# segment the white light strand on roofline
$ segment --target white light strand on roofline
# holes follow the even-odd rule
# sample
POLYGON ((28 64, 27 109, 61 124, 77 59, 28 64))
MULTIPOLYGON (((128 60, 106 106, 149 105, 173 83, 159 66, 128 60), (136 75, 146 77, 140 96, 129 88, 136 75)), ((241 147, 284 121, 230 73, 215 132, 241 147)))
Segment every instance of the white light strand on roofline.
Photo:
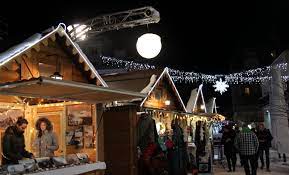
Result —
MULTIPOLYGON (((240 72, 228 74, 220 74, 212 75, 194 72, 187 72, 179 70, 169 68, 169 72, 172 78, 176 82, 192 83, 196 82, 209 83, 214 83, 221 78, 229 84, 256 84, 264 82, 271 80, 270 71, 272 66, 265 66, 267 67, 252 69, 240 72)), ((121 67, 127 69, 140 70, 153 69, 157 68, 155 66, 147 64, 138 63, 131 61, 120 60, 120 59, 110 57, 102 56, 101 58, 103 63, 110 66, 121 67)), ((280 63, 275 66, 283 72, 287 71, 287 63, 280 63)), ((287 82, 289 80, 289 76, 282 76, 283 81, 287 82)))

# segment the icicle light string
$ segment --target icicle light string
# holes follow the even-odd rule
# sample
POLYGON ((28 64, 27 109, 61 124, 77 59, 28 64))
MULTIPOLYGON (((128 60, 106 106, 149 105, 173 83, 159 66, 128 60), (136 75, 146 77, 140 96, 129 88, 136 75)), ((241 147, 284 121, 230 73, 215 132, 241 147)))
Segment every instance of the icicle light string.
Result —
POLYGON ((127 69, 141 70, 154 69, 155 69, 155 66, 152 66, 148 64, 144 64, 138 63, 131 61, 127 61, 114 58, 102 56, 101 59, 102 57, 102 62, 105 64, 119 67, 123 67, 127 69))
MULTIPOLYGON (((194 72, 187 72, 179 70, 169 68, 169 72, 172 78, 176 82, 181 82, 190 83, 197 82, 210 83, 214 83, 221 78, 225 81, 230 84, 255 83, 261 83, 267 81, 271 79, 270 72, 272 66, 266 66, 266 67, 247 70, 246 71, 228 74, 220 74, 212 75, 194 72)), ((103 56, 101 58, 103 63, 110 66, 121 67, 126 69, 139 70, 156 69, 156 67, 152 65, 133 62, 134 61, 128 61, 122 60, 115 58, 103 56)), ((276 68, 281 69, 284 73, 287 69, 287 63, 281 63, 276 65, 276 68)), ((283 81, 289 81, 289 76, 282 76, 283 81)))

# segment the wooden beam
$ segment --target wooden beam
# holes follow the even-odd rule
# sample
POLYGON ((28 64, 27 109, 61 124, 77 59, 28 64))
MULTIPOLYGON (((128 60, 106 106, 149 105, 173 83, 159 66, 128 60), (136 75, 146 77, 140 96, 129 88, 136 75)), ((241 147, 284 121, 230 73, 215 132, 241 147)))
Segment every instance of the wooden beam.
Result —
POLYGON ((64 33, 62 32, 57 32, 60 37, 63 37, 64 35, 64 33))
POLYGON ((55 33, 53 33, 50 37, 52 41, 55 41, 56 39, 55 33))
POLYGON ((67 39, 66 38, 65 44, 66 46, 70 46, 71 44, 71 42, 67 39))
POLYGON ((37 58, 33 58, 29 57, 25 54, 22 55, 21 66, 21 79, 29 79, 35 77, 33 78, 39 77, 39 63, 37 58))
POLYGON ((84 64, 84 70, 87 71, 90 69, 88 65, 86 64, 84 64))
POLYGON ((75 55, 79 52, 73 47, 72 52, 74 56, 75 55))
POLYGON ((22 54, 24 54, 28 57, 31 57, 31 49, 29 49, 22 54))
POLYGON ((45 45, 43 46, 48 46, 48 39, 44 39, 43 41, 42 39, 42 43, 45 45))
POLYGON ((80 55, 78 58, 78 62, 81 63, 85 62, 84 61, 82 57, 80 55))
POLYGON ((40 44, 38 43, 39 44, 35 44, 33 47, 38 53, 40 50, 40 44))
POLYGON ((15 60, 12 60, 10 61, 1 67, 1 69, 6 70, 6 69, 14 71, 17 71, 20 67, 16 62, 15 60))
POLYGON ((93 79, 96 77, 94 73, 93 75, 92 71, 90 74, 90 78, 93 79))

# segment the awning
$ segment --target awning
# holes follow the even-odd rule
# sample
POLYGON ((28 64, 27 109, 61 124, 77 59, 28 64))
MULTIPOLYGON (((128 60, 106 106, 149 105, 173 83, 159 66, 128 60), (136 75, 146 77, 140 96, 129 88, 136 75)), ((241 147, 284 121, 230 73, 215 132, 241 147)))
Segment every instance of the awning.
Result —
POLYGON ((81 83, 72 81, 61 80, 57 80, 50 78, 43 77, 39 77, 39 78, 10 83, 0 84, 0 94, 18 96, 34 98, 42 98, 62 100, 69 101, 79 101, 93 103, 109 102, 116 101, 127 100, 131 100, 137 98, 143 98, 147 95, 141 93, 123 90, 116 89, 112 89, 107 87, 102 87, 90 84, 81 83))

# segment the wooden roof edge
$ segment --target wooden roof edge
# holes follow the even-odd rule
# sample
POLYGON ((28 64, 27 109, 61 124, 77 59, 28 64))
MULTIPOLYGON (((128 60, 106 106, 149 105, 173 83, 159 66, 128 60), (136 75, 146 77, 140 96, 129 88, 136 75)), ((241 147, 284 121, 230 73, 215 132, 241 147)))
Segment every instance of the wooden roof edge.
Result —
POLYGON ((3 64, 4 65, 12 60, 16 59, 19 56, 26 53, 31 49, 34 48, 38 51, 40 50, 39 44, 42 43, 46 46, 48 44, 47 39, 50 38, 54 41, 55 41, 55 35, 56 33, 60 35, 61 36, 65 36, 67 42, 66 43, 67 46, 72 45, 73 47, 72 51, 74 55, 75 54, 78 53, 81 58, 82 61, 79 62, 85 62, 86 68, 87 69, 91 70, 92 75, 90 76, 93 77, 97 77, 97 78, 104 87, 108 86, 106 83, 98 73, 95 68, 84 53, 83 53, 81 49, 77 44, 73 42, 66 32, 64 28, 63 29, 62 24, 60 24, 54 29, 48 33, 43 35, 39 34, 32 40, 30 42, 26 40, 19 44, 12 47, 6 51, 0 54, 0 68, 3 64))

